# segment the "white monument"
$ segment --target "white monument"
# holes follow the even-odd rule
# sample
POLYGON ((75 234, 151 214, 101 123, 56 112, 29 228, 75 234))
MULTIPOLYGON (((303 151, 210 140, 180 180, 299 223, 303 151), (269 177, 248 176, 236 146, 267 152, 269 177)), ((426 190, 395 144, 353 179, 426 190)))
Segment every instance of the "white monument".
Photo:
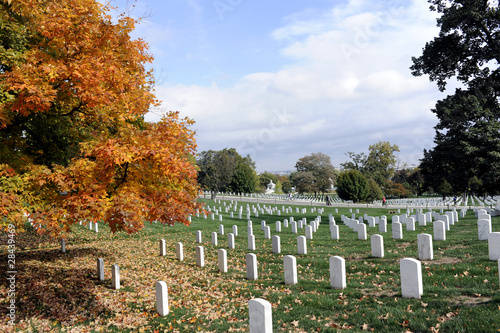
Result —
POLYGON ((271 179, 270 182, 267 186, 265 193, 266 194, 270 194, 275 192, 275 185, 271 179))

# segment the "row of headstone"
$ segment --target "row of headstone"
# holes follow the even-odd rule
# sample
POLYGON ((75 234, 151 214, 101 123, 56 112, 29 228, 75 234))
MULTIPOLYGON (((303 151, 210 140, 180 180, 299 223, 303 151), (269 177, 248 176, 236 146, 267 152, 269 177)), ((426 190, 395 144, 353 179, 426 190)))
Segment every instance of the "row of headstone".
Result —
MULTIPOLYGON (((113 263, 112 268, 112 289, 116 290, 120 289, 120 274, 119 265, 113 263)), ((98 258, 97 261, 97 276, 99 281, 104 281, 104 262, 103 258, 98 258)))

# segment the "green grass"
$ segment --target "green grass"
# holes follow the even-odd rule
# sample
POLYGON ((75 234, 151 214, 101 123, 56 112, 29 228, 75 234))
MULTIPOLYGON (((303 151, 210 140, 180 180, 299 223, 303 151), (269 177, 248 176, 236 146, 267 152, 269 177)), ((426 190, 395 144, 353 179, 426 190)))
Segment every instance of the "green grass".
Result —
MULTIPOLYGON (((432 223, 423 228, 417 224, 416 231, 410 232, 403 226, 404 240, 393 240, 391 236, 391 216, 388 215, 388 233, 384 233, 385 258, 372 258, 370 240, 358 240, 357 234, 341 223, 340 214, 351 215, 348 208, 340 208, 337 215, 332 207, 325 208, 320 227, 307 244, 308 255, 297 255, 297 236, 306 233, 301 228, 296 236, 282 226, 281 239, 281 254, 271 254, 271 239, 265 239, 259 223, 264 219, 275 236, 275 222, 292 216, 297 220, 306 216, 308 223, 320 214, 311 211, 312 206, 297 206, 308 210, 306 214, 296 213, 294 205, 293 214, 252 216, 259 276, 255 281, 246 281, 247 225, 244 212, 242 220, 229 218, 229 213, 223 213, 224 221, 193 217, 190 227, 179 225, 168 227, 156 224, 147 225, 143 231, 134 235, 110 234, 107 226, 100 225, 98 234, 89 231, 83 226, 75 226, 74 233, 67 243, 67 256, 57 253, 57 243, 43 243, 42 247, 27 244, 19 257, 27 260, 43 250, 45 255, 36 257, 36 263, 64 260, 66 266, 78 261, 89 284, 93 284, 91 294, 113 302, 125 297, 123 311, 134 317, 142 313, 144 317, 141 323, 129 328, 115 324, 106 327, 105 331, 148 331, 211 332, 248 331, 248 300, 252 298, 264 298, 273 304, 273 326, 275 332, 335 332, 347 329, 354 331, 370 330, 379 332, 496 332, 500 330, 500 302, 498 262, 488 260, 488 243, 478 240, 476 219, 471 211, 447 232, 447 241, 441 242, 433 241, 434 261, 422 261, 423 295, 420 300, 401 298, 399 260, 407 257, 418 258, 417 237, 419 233, 433 234, 432 223), (95 260, 104 256, 107 267, 113 263, 120 264, 123 287, 119 292, 109 291, 110 273, 104 284, 95 280, 95 260), (346 258, 347 286, 344 290, 330 289, 328 257, 335 255, 346 258), (166 280, 169 288, 170 314, 164 317, 155 316, 154 281, 166 280), (298 285, 284 286, 283 257, 289 254, 297 257, 298 285), (202 230, 206 267, 200 268, 195 265, 195 231, 202 230), (217 267, 217 251, 220 247, 228 250, 228 273, 219 273, 217 267), (327 216, 332 213, 340 230, 340 240, 331 240, 327 216), (235 249, 228 249, 227 235, 233 225, 239 225, 235 249), (225 226, 225 235, 218 235, 218 247, 211 244, 211 232, 218 231, 219 223, 225 226), (175 244, 178 240, 184 244, 184 262, 176 261, 175 244), (161 237, 167 240, 167 256, 158 257, 158 241, 161 237)), ((72 325, 61 324, 50 305, 38 304, 38 317, 48 321, 61 331, 76 328, 93 330, 94 319, 101 318, 101 325, 110 318, 118 318, 112 305, 87 305, 92 311, 72 325)), ((358 216, 365 214, 376 216, 387 214, 387 209, 360 209, 358 216)), ((500 231, 500 217, 493 217, 493 231, 500 231)), ((21 312, 20 317, 29 322, 33 312, 21 312)), ((368 228, 368 236, 379 233, 377 228, 368 228)), ((51 274, 63 274, 51 265, 51 274)), ((76 290, 70 297, 78 297, 76 290)), ((213 207, 214 201, 205 201, 213 207)))

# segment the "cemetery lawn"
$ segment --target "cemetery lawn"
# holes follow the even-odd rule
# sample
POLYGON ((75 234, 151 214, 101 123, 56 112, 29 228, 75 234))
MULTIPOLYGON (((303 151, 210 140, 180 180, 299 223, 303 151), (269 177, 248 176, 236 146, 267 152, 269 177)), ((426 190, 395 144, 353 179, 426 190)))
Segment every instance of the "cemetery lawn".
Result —
MULTIPOLYGON (((15 269, 16 302, 15 327, 7 326, 8 289, 5 283, 0 286, 1 331, 48 332, 248 332, 248 300, 261 297, 272 303, 273 332, 337 332, 348 330, 355 332, 367 331, 388 332, 500 332, 500 300, 498 262, 488 260, 488 242, 478 240, 477 221, 472 210, 446 233, 447 241, 433 241, 434 261, 422 261, 423 295, 421 299, 402 299, 399 260, 403 258, 418 258, 417 237, 419 233, 433 234, 432 224, 416 227, 416 231, 409 231, 403 226, 404 240, 393 240, 391 236, 391 215, 387 215, 387 209, 360 208, 359 216, 388 216, 388 233, 384 233, 385 258, 371 258, 370 235, 379 234, 378 228, 367 227, 368 241, 358 240, 358 235, 341 222, 340 215, 352 216, 348 208, 326 208, 322 216, 322 222, 313 239, 307 241, 307 255, 297 255, 297 236, 306 234, 302 228, 296 235, 282 225, 281 240, 281 254, 272 254, 271 239, 265 239, 259 223, 264 219, 271 228, 271 235, 277 235, 274 222, 293 216, 296 221, 304 217, 310 222, 320 214, 311 211, 312 206, 285 205, 294 209, 292 214, 252 216, 258 264, 258 280, 246 280, 247 224, 244 213, 242 221, 223 212, 223 221, 193 217, 191 226, 178 225, 171 227, 149 223, 139 234, 129 235, 123 233, 111 234, 107 226, 99 224, 99 234, 77 224, 66 242, 66 253, 61 253, 59 242, 38 237, 30 227, 27 233, 16 236, 15 269), (330 289, 329 256, 341 256, 346 260, 347 286, 344 290, 330 289), (155 282, 164 280, 168 286, 170 313, 162 318, 156 313, 155 282), (297 258, 298 284, 290 286, 284 284, 283 257, 290 254, 297 258), (195 266, 196 230, 202 230, 205 258, 205 268, 195 266), (227 249, 228 273, 218 273, 217 251, 222 248, 227 249), (121 289, 111 290, 111 267, 114 263, 120 265, 121 289), (330 240, 328 214, 333 214, 339 228, 340 240, 330 240), (228 249, 228 234, 234 224, 238 226, 235 249, 228 249), (96 262, 99 257, 104 259, 105 281, 97 280, 96 262), (211 232, 218 231, 219 224, 225 225, 225 235, 218 235, 218 246, 211 245, 211 232), (175 245, 178 241, 184 245, 184 261, 176 260, 175 245), (166 242, 167 256, 159 256, 159 241, 162 237, 166 242), (307 208, 307 214, 296 213, 295 207, 307 208)), ((3 258, 7 258, 7 235, 2 233, 0 251, 3 258)), ((7 260, 2 260, 1 279, 7 280, 7 260)), ((493 231, 500 231, 500 217, 492 217, 493 231)), ((213 209, 214 201, 206 201, 213 209)))

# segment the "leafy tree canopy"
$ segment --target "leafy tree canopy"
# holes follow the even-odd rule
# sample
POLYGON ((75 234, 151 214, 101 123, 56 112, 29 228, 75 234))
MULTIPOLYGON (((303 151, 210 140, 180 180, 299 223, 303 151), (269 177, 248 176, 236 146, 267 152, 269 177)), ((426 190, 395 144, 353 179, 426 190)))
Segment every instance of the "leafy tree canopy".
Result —
POLYGON ((210 150, 201 152, 197 159, 197 164, 199 168, 199 184, 204 188, 212 192, 212 199, 219 192, 253 193, 256 190, 258 179, 255 169, 255 164, 249 156, 243 157, 237 152, 235 148, 226 148, 219 151, 210 150))
POLYGON ((500 192, 500 108, 498 102, 500 91, 500 11, 498 7, 491 7, 488 0, 429 0, 432 10, 441 14, 437 22, 440 29, 439 35, 425 45, 421 56, 413 58, 412 74, 417 76, 428 74, 431 81, 436 82, 440 90, 444 91, 449 80, 453 78, 462 83, 464 87, 456 89, 455 93, 438 102, 433 110, 439 120, 436 126, 435 147, 429 151, 425 150, 421 165, 422 172, 428 186, 445 189, 445 192, 468 192, 472 190, 471 184, 477 192, 494 194, 500 192))
POLYGON ((297 172, 293 174, 292 181, 296 187, 298 192, 303 193, 307 192, 311 193, 326 192, 336 180, 336 172, 331 163, 330 156, 317 152, 299 159, 296 164, 297 172))
POLYGON ((373 178, 379 186, 384 186, 386 181, 392 177, 395 171, 395 166, 397 161, 395 153, 400 151, 398 146, 387 141, 380 141, 369 146, 369 151, 368 155, 361 153, 357 154, 352 152, 345 153, 352 160, 341 164, 342 170, 358 170, 368 178, 373 178))
POLYGON ((177 222, 188 224, 187 216, 198 208, 196 201, 198 190, 193 154, 196 148, 190 119, 180 119, 178 113, 169 113, 160 122, 152 124, 142 121, 150 106, 158 104, 152 91, 154 80, 151 72, 144 68, 152 59, 143 40, 131 40, 130 33, 134 30, 135 20, 122 15, 115 23, 107 13, 109 8, 94 0, 22 0, 10 1, 2 0, 0 4, 0 175, 0 187, 2 226, 13 222, 21 232, 26 213, 33 219, 39 232, 55 237, 69 232, 72 225, 80 221, 104 221, 115 231, 135 232, 141 229, 145 221, 158 221, 165 224, 177 222))
POLYGON ((337 179, 337 193, 341 199, 346 200, 351 200, 355 202, 367 199, 368 192, 367 179, 359 170, 348 170, 340 173, 337 179))

